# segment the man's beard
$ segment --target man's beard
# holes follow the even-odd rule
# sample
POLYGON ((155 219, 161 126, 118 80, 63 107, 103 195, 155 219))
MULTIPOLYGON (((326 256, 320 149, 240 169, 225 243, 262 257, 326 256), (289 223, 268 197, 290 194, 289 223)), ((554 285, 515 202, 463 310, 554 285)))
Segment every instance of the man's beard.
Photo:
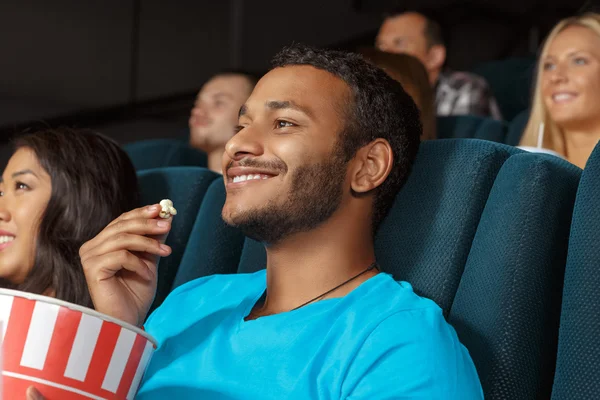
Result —
POLYGON ((239 228, 243 234, 255 240, 269 244, 275 244, 295 233, 310 231, 331 217, 341 204, 347 163, 335 155, 330 161, 301 167, 293 172, 291 188, 284 201, 270 201, 263 207, 235 216, 227 223, 233 226, 239 228))

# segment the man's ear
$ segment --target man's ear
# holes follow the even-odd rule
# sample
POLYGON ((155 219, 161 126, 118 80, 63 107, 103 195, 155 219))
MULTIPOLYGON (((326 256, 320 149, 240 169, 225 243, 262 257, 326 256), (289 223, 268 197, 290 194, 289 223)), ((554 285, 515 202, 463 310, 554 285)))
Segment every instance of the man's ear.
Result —
POLYGON ((445 62, 446 56, 446 50, 445 46, 441 45, 434 45, 428 50, 426 64, 425 66, 428 71, 437 70, 441 70, 445 62))
POLYGON ((393 163, 393 152, 391 146, 388 141, 382 138, 378 138, 360 149, 355 156, 352 174, 351 189, 356 193, 366 193, 378 187, 383 183, 390 173, 393 163))

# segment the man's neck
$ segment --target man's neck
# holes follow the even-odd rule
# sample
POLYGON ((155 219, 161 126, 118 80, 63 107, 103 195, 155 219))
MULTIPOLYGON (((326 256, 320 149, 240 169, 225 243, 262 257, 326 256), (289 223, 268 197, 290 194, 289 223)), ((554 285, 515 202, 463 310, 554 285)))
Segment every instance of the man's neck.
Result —
MULTIPOLYGON (((254 313, 260 316, 289 311, 337 286, 368 268, 375 260, 372 235, 369 221, 356 221, 338 214, 325 223, 312 231, 295 234, 279 243, 267 247, 267 297, 265 303, 254 313)), ((347 283, 324 298, 342 297, 379 272, 375 269, 347 283)))
POLYGON ((600 126, 596 127, 592 127, 587 129, 576 129, 565 131, 564 133, 567 157, 570 162, 582 168, 584 168, 589 157, 600 139, 600 126))
POLYGON ((429 75, 430 81, 432 87, 435 88, 438 82, 440 76, 441 70, 436 70, 434 71, 429 71, 429 75))

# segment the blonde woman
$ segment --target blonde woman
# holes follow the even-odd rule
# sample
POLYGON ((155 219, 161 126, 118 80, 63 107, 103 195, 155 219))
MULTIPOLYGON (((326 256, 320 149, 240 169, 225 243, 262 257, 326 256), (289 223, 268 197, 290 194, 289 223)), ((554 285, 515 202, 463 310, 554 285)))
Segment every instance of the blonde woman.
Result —
POLYGON ((538 73, 531 114, 520 144, 535 147, 539 145, 545 149, 555 151, 577 166, 583 168, 593 149, 600 139, 600 14, 589 13, 581 16, 566 19, 557 24, 545 42, 538 64, 538 73))

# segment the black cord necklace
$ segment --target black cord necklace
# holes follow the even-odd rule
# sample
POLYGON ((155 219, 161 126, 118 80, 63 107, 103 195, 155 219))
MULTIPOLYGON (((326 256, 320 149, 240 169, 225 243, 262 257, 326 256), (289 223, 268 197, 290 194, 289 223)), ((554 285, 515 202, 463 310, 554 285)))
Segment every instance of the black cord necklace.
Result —
POLYGON ((294 311, 316 301, 338 289, 343 286, 347 284, 375 268, 379 270, 377 263, 373 262, 370 266, 361 272, 335 287, 312 299, 289 311, 294 311))
MULTIPOLYGON (((370 271, 374 269, 380 270, 379 269, 377 262, 373 262, 370 266, 361 272, 347 280, 335 287, 304 303, 290 310, 290 311, 294 311, 320 299, 361 276, 370 271)), ((253 309, 250 312, 247 318, 253 317, 255 318, 259 318, 258 312, 253 309)), ((263 297, 263 299, 266 295, 266 291, 263 297)))

